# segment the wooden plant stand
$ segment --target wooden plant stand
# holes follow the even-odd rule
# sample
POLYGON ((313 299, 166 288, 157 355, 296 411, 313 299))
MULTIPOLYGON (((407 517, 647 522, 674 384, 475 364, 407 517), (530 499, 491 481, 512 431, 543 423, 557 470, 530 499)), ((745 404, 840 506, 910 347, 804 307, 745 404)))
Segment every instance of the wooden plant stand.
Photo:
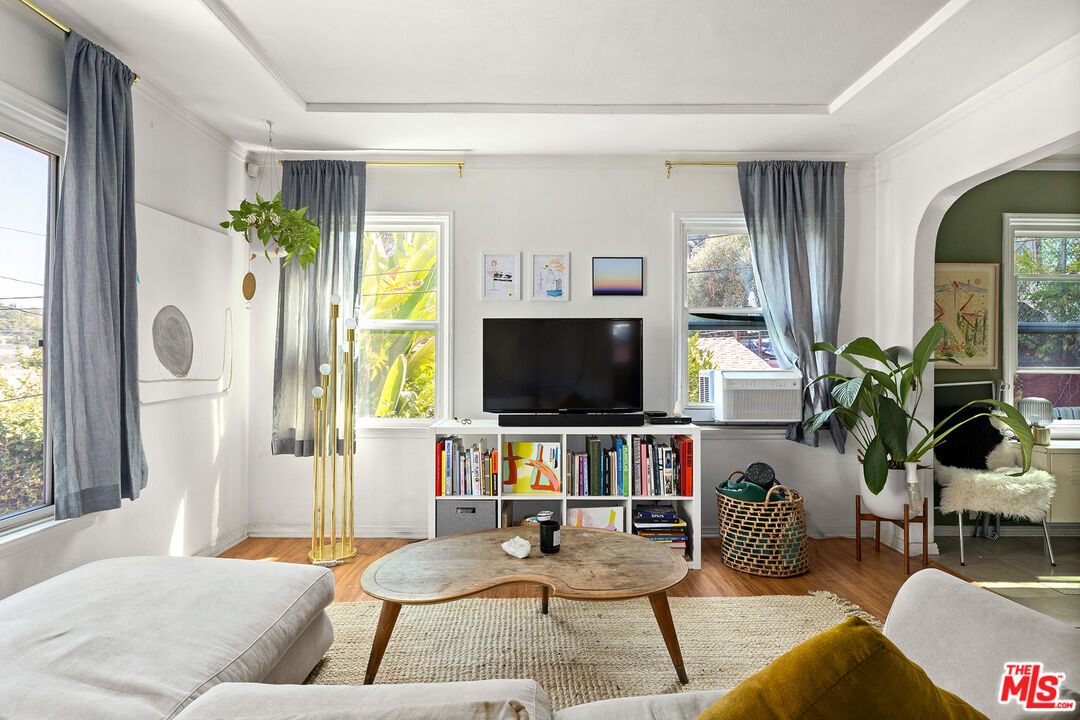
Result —
POLYGON ((855 498, 856 518, 856 559, 861 562, 862 553, 861 548, 861 520, 875 521, 875 552, 880 552, 880 530, 882 521, 890 522, 898 527, 902 527, 904 535, 903 549, 905 573, 910 575, 909 532, 911 523, 922 523, 922 567, 928 567, 928 499, 924 497, 921 516, 913 518, 909 517, 909 505, 905 503, 903 520, 880 517, 871 513, 862 513, 861 508, 861 497, 857 494, 855 498))

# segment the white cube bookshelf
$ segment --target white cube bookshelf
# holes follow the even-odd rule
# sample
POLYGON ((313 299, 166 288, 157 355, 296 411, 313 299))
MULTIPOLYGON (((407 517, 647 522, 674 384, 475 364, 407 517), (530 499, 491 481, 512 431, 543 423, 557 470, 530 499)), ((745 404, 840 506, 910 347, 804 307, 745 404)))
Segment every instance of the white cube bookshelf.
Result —
POLYGON ((681 517, 687 522, 690 541, 688 567, 696 570, 701 568, 701 429, 693 425, 657 425, 609 427, 589 426, 562 427, 558 426, 536 427, 502 426, 495 419, 479 419, 466 424, 455 421, 443 421, 433 425, 430 447, 434 453, 435 442, 451 436, 460 437, 464 445, 469 446, 481 438, 498 450, 501 464, 503 442, 559 442, 563 459, 560 463, 560 493, 503 493, 500 481, 495 496, 463 495, 435 495, 436 468, 434 462, 430 463, 429 489, 428 538, 436 537, 437 503, 467 500, 471 502, 490 502, 495 504, 495 519, 501 525, 503 504, 512 501, 516 506, 536 504, 538 509, 558 507, 561 519, 565 523, 569 508, 592 506, 620 506, 624 508, 624 531, 631 532, 634 509, 637 505, 669 502, 675 504, 681 517), (693 439, 693 461, 692 494, 688 496, 656 495, 637 495, 578 496, 565 493, 568 464, 564 460, 568 450, 583 449, 586 436, 592 435, 603 437, 621 436, 629 450, 633 436, 651 436, 659 440, 680 435, 693 439))

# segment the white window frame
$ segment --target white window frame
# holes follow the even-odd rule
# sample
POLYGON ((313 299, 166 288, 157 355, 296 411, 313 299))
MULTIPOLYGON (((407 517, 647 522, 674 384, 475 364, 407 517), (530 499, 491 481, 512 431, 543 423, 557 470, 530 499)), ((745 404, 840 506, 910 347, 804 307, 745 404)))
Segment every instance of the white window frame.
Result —
MULTIPOLYGON (((358 320, 356 331, 433 331, 436 343, 435 360, 435 406, 432 418, 392 418, 356 417, 357 428, 427 427, 447 418, 452 404, 452 376, 450 338, 452 323, 453 274, 452 239, 453 213, 407 213, 367 212, 365 216, 364 232, 421 230, 437 232, 438 236, 436 267, 437 276, 436 319, 432 321, 410 320, 358 320)), ((364 238, 360 238, 358 251, 362 252, 364 238)))
MULTIPOLYGON (((696 408, 707 407, 701 403, 687 400, 689 378, 688 337, 688 316, 697 312, 715 311, 719 308, 688 307, 686 237, 688 233, 696 231, 736 234, 749 234, 744 215, 739 213, 673 213, 673 263, 674 273, 673 282, 677 337, 674 344, 673 367, 677 369, 674 374, 674 399, 684 407, 696 408)), ((763 310, 759 308, 722 308, 725 313, 737 315, 761 315, 763 310)))
MULTIPOLYGON (((50 204, 54 210, 58 207, 59 187, 62 172, 66 142, 66 114, 6 83, 0 82, 0 133, 26 145, 56 157, 52 193, 50 204)), ((53 493, 52 468, 46 463, 44 467, 46 498, 45 506, 15 514, 0 521, 0 536, 10 536, 19 533, 34 525, 55 520, 55 507, 53 493)), ((51 218, 48 230, 48 243, 53 240, 55 229, 55 218, 51 218)), ((45 440, 43 453, 48 443, 48 422, 44 422, 45 440)))
MULTIPOLYGON (((1015 240, 1018 235, 1027 237, 1038 236, 1054 237, 1063 234, 1080 234, 1080 214, 1033 214, 1003 213, 1002 268, 1003 375, 1002 380, 1003 399, 1011 404, 1014 400, 1014 380, 1016 373, 1025 371, 1018 368, 1017 346, 1018 338, 1018 313, 1017 280, 1061 279, 1063 275, 1024 275, 1019 279, 1015 272, 1015 240)), ((1055 420, 1051 425, 1051 432, 1053 437, 1080 436, 1080 420, 1055 420)), ((1040 374, 1069 374, 1078 372, 1075 368, 1041 368, 1036 371, 1040 374)))

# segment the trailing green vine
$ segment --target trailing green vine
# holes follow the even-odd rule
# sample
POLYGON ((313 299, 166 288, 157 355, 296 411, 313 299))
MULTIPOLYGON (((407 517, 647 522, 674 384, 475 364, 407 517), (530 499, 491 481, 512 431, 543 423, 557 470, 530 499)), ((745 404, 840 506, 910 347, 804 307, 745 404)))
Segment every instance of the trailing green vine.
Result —
POLYGON ((256 194, 257 203, 242 199, 239 210, 228 210, 231 219, 220 223, 221 227, 238 231, 251 243, 251 236, 247 231, 252 230, 264 246, 264 254, 270 259, 269 250, 273 244, 275 251, 280 249, 286 253, 283 266, 288 266, 295 258, 303 269, 313 261, 320 242, 320 230, 314 223, 305 217, 307 208, 291 210, 283 206, 280 191, 269 201, 256 194))

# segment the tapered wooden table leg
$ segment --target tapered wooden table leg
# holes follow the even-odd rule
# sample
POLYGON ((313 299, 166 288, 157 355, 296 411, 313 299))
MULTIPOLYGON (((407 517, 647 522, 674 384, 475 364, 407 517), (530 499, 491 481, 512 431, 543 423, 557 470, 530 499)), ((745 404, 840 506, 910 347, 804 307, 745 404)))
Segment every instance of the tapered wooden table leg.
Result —
POLYGON ((401 608, 401 604, 383 600, 382 606, 365 676, 364 685, 372 684, 381 662, 401 608))
POLYGON ((542 585, 542 606, 541 610, 542 614, 548 614, 549 596, 550 591, 548 585, 542 585))
POLYGON ((688 685, 688 678, 684 667, 678 640, 671 614, 666 592, 662 592, 648 596, 652 607, 652 608, 680 682, 688 685))

